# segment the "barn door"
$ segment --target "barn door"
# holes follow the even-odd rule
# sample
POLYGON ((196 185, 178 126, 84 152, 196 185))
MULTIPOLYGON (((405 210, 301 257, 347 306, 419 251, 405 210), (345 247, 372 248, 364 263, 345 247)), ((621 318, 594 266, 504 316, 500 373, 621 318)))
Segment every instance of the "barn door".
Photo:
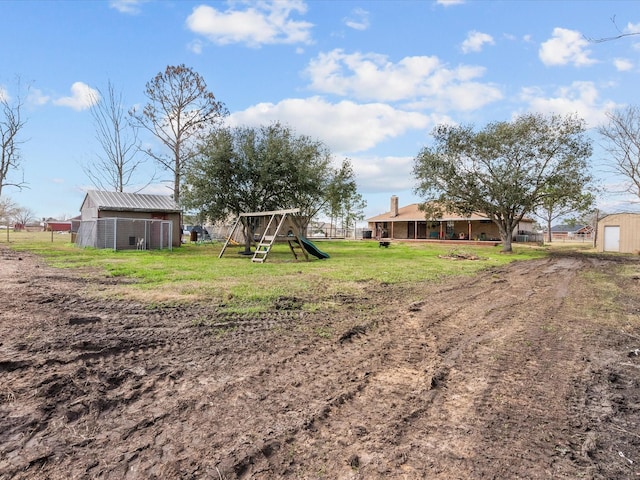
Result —
POLYGON ((620 252, 620 226, 604 226, 604 252, 620 252))

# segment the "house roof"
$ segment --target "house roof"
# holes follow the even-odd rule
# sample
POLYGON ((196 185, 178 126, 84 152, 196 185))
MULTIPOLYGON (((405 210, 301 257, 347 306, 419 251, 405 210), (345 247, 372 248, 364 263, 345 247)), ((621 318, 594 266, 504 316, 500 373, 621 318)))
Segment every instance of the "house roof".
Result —
POLYGON ((43 222, 50 225, 53 224, 62 224, 69 225, 71 224, 71 220, 62 220, 52 219, 48 219, 43 222))
MULTIPOLYGON (((425 213, 419 209, 419 202, 398 208, 398 216, 391 216, 391 212, 387 212, 367 219, 368 222, 396 222, 419 221, 425 221, 425 213)), ((475 213, 474 213, 469 216, 462 216, 452 213, 445 212, 442 217, 435 220, 440 221, 449 221, 472 220, 488 220, 487 216, 475 213)))
POLYGON ((106 191, 88 190, 83 205, 89 198, 92 205, 99 210, 134 211, 144 211, 181 212, 181 210, 176 204, 172 197, 167 195, 142 194, 106 191))
POLYGON ((590 228, 592 226, 588 225, 577 225, 573 226, 565 225, 557 225, 551 227, 551 232, 556 233, 563 233, 565 232, 570 233, 574 232, 572 233, 578 232, 586 228, 590 228))

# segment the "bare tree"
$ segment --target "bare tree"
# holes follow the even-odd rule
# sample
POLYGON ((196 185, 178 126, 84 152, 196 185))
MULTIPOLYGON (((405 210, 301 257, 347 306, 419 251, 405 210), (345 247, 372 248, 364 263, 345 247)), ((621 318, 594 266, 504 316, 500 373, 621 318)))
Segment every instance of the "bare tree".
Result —
POLYGON ((640 35, 640 31, 624 32, 618 25, 614 14, 611 20, 619 34, 613 36, 597 38, 585 37, 587 40, 593 43, 603 43, 612 41, 631 36, 635 36, 640 35))
POLYGON ((640 106, 628 106, 622 109, 606 113, 609 120, 608 125, 603 125, 598 128, 598 132, 604 139, 603 147, 610 155, 614 163, 612 169, 627 179, 625 190, 640 197, 640 106))
POLYGON ((6 224, 14 219, 13 218, 15 212, 16 206, 13 201, 9 198, 5 196, 4 198, 0 198, 0 224, 6 224))
POLYGON ((150 132, 170 151, 167 155, 149 149, 145 152, 165 169, 173 173, 173 197, 176 202, 180 203, 180 187, 183 170, 196 153, 196 141, 202 133, 207 133, 218 125, 227 113, 226 109, 207 88, 205 81, 198 73, 183 65, 167 66, 164 72, 160 72, 146 84, 145 96, 149 99, 141 113, 132 110, 131 114, 139 126, 150 132))
POLYGON ((13 217, 16 223, 25 226, 30 222, 35 219, 35 214, 31 208, 25 207, 17 207, 14 211, 13 217))
POLYGON ((16 207, 15 203, 5 196, 4 198, 0 198, 0 225, 6 226, 6 236, 7 244, 9 241, 9 236, 10 226, 14 221, 16 207))
MULTIPOLYGON (((126 187, 136 180, 134 176, 145 162, 136 155, 139 150, 137 130, 131 123, 127 111, 124 107, 122 93, 117 91, 109 80, 105 94, 98 89, 99 98, 97 98, 90 110, 96 131, 95 136, 102 148, 102 152, 97 154, 97 159, 89 162, 81 168, 94 185, 101 189, 123 192, 126 187)), ((154 176, 146 179, 143 188, 153 181, 154 176)))
MULTIPOLYGON (((0 197, 4 186, 13 186, 21 189, 26 185, 24 181, 13 181, 9 179, 9 172, 19 167, 21 158, 20 153, 20 145, 25 142, 19 140, 19 135, 27 122, 22 116, 23 101, 19 93, 12 100, 7 92, 0 87, 0 197)), ((18 93, 20 90, 18 80, 18 93)))

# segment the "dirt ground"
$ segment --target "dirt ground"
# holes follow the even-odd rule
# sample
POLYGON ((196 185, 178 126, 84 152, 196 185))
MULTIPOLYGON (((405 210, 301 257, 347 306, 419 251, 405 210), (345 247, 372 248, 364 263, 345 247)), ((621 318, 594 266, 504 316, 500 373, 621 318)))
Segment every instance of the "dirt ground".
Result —
POLYGON ((640 258, 559 253, 547 259, 513 263, 470 278, 408 286, 371 285, 363 298, 336 296, 338 307, 333 314, 305 312, 300 308, 304 299, 282 297, 268 314, 237 316, 219 313, 217 305, 165 306, 100 299, 86 292, 109 292, 119 280, 49 268, 33 256, 0 248, 0 479, 292 479, 520 479, 640 479, 640 258))

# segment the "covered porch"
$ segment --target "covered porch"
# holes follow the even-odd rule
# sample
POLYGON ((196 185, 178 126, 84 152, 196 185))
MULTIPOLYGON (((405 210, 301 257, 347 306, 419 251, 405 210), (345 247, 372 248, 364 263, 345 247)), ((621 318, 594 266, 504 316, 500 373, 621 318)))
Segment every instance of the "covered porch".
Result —
MULTIPOLYGON (((399 208, 397 196, 391 196, 391 211, 368 219, 368 227, 371 232, 371 238, 379 241, 386 240, 426 241, 441 242, 477 242, 481 244, 500 242, 501 238, 498 226, 485 215, 478 213, 473 213, 467 216, 446 212, 439 218, 427 220, 424 211, 420 210, 418 202, 399 208)), ((532 232, 534 222, 530 219, 523 219, 514 231, 514 241, 524 241, 532 232)))
POLYGON ((377 239, 414 240, 453 241, 500 241, 500 236, 496 225, 489 220, 478 220, 462 219, 454 220, 450 219, 435 221, 415 220, 411 221, 389 221, 369 222, 373 237, 377 239))

